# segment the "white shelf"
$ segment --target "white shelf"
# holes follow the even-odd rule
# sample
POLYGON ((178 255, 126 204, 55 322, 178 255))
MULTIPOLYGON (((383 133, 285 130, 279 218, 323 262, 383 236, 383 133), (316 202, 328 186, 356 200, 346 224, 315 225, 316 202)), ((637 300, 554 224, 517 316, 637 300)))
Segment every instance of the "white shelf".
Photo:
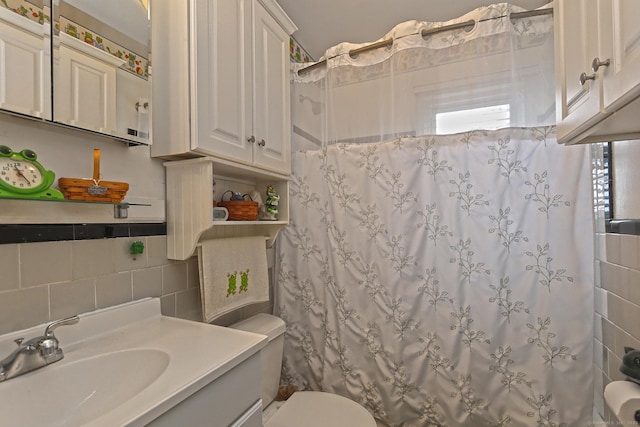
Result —
POLYGON ((163 200, 157 199, 140 202, 130 202, 126 200, 119 202, 94 202, 73 200, 33 199, 23 199, 4 197, 0 197, 0 224, 64 224, 97 223, 124 222, 130 223, 139 222, 164 222, 165 213, 163 200), (124 218, 117 217, 115 207, 125 205, 133 208, 128 210, 128 217, 124 218))
POLYGON ((213 227, 218 226, 222 226, 247 225, 285 225, 289 222, 281 221, 213 221, 212 224, 213 227))
POLYGON ((198 243, 202 240, 217 238, 259 235, 265 236, 268 246, 272 245, 281 229, 288 224, 289 215, 288 194, 288 177, 274 173, 258 170, 254 168, 211 157, 165 162, 167 186, 167 250, 169 259, 184 260, 194 255, 198 243), (244 192, 257 191, 263 195, 267 185, 272 185, 281 197, 279 207, 279 221, 213 221, 214 179, 216 183, 215 190, 216 202, 225 191, 230 189, 244 192))
POLYGON ((124 66, 126 61, 96 47, 63 32, 60 32, 59 36, 60 38, 60 44, 65 45, 77 51, 117 68, 124 66))
POLYGON ((48 30, 49 25, 40 24, 34 21, 8 9, 0 7, 0 20, 13 25, 16 27, 21 29, 41 38, 46 34, 50 34, 48 30))

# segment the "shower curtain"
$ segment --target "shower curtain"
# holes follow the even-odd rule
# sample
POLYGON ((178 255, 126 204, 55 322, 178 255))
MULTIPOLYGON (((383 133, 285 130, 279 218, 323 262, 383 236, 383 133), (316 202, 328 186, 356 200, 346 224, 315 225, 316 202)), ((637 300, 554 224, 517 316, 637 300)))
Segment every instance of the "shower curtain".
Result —
POLYGON ((293 69, 294 130, 293 175, 290 185, 290 222, 277 241, 276 311, 287 323, 282 381, 302 389, 332 391, 364 405, 378 420, 390 426, 569 426, 584 427, 592 422, 593 233, 589 151, 587 146, 564 147, 555 141, 552 19, 548 16, 512 19, 511 14, 522 9, 503 3, 479 9, 448 23, 407 22, 399 25, 383 38, 395 40, 391 47, 349 56, 348 51, 359 46, 345 43, 326 51, 327 65, 300 75, 293 69), (421 30, 469 21, 474 24, 422 37, 421 30))

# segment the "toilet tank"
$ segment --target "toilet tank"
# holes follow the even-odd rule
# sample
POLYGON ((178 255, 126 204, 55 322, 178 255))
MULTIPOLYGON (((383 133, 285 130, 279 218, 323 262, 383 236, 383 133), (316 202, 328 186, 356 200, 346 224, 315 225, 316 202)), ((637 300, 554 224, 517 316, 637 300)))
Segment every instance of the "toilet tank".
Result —
POLYGON ((262 384, 262 400, 263 408, 266 408, 275 398, 278 392, 282 362, 285 325, 283 320, 275 316, 262 313, 242 321, 229 326, 231 328, 247 331, 268 336, 268 344, 260 351, 262 384))

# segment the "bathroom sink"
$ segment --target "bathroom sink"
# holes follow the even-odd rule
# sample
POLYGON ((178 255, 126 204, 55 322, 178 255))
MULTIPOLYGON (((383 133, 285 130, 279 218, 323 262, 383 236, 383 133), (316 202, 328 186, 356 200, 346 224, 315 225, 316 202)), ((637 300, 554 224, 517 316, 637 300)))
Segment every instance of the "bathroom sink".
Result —
POLYGON ((18 426, 28 426, 45 425, 49 426, 82 425, 118 407, 146 388, 162 375, 169 364, 170 358, 166 352, 153 349, 134 349, 114 352, 67 362, 61 361, 19 377, 0 383, 0 409, 3 425, 18 426))
MULTIPOLYGON (((79 315, 79 322, 57 329, 55 333, 64 354, 64 359, 38 369, 0 382, 0 426, 21 427, 45 426, 50 427, 145 427, 150 426, 209 425, 209 417, 203 422, 197 423, 196 412, 212 413, 213 409, 225 412, 236 408, 238 399, 229 400, 225 378, 229 378, 229 371, 254 359, 254 355, 267 344, 267 337, 227 328, 163 316, 159 297, 139 300, 79 315), (206 390, 218 390, 215 401, 219 408, 207 400, 195 398, 206 390), (223 384, 223 392, 211 385, 223 384)), ((16 347, 16 340, 41 336, 46 325, 39 325, 0 336, 0 358, 10 354, 16 347)), ((257 386, 254 399, 252 393, 243 393, 251 398, 251 405, 260 398, 257 386)))

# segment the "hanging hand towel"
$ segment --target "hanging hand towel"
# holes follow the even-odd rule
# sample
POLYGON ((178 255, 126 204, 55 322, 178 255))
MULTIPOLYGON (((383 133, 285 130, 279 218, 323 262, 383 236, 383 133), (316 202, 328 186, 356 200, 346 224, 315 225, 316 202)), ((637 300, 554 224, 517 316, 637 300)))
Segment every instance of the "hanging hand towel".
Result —
POLYGON ((205 322, 209 323, 216 318, 240 307, 255 303, 269 301, 268 269, 267 267, 265 237, 261 236, 249 237, 223 238, 202 241, 198 249, 198 259, 200 274, 200 283, 203 317, 205 322))

